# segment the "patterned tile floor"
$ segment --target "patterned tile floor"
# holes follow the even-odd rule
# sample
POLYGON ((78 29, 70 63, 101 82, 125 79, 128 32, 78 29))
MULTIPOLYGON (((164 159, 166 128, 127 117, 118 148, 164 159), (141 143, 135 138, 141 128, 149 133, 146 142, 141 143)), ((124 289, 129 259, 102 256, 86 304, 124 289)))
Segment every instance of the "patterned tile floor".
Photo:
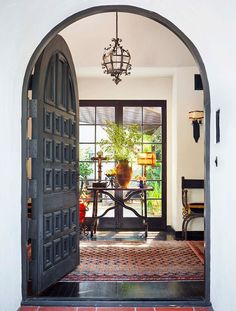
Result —
POLYGON ((19 311, 210 311, 213 310, 209 307, 50 307, 30 306, 24 306, 19 309, 19 311))

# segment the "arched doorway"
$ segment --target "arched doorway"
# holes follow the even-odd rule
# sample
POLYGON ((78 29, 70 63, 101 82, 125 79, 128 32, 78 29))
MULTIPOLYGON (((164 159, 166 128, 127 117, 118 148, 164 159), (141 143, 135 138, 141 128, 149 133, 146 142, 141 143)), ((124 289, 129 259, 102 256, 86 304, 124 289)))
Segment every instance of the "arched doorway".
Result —
MULTIPOLYGON (((209 266, 210 232, 209 228, 210 222, 210 212, 209 205, 210 201, 209 182, 209 158, 210 152, 209 148, 210 128, 210 102, 209 89, 205 69, 201 57, 193 43, 172 23, 156 13, 144 10, 139 8, 128 6, 100 6, 102 7, 97 7, 80 12, 65 20, 51 31, 40 44, 33 55, 28 66, 25 77, 23 88, 23 138, 26 138, 26 118, 27 112, 26 108, 27 96, 26 97, 28 84, 32 70, 38 57, 49 41, 62 29, 75 21, 86 17, 87 16, 99 13, 120 11, 121 12, 128 12, 144 16, 162 24, 178 36, 183 43, 187 46, 198 64, 200 73, 202 77, 204 92, 204 101, 206 116, 206 123, 205 150, 206 154, 205 159, 206 201, 206 225, 205 229, 206 235, 206 277, 205 300, 209 302, 209 266)), ((26 185, 25 164, 24 160, 26 157, 26 141, 23 139, 22 146, 23 153, 22 157, 23 161, 22 165, 23 169, 23 191, 22 208, 23 218, 22 229, 23 240, 26 239, 26 219, 27 219, 25 210, 26 202, 26 185)), ((27 297, 26 283, 23 281, 23 298, 27 297)), ((26 280, 26 271, 23 269, 23 280, 26 280)), ((26 261, 26 253, 24 249, 23 254, 23 261, 26 261)))

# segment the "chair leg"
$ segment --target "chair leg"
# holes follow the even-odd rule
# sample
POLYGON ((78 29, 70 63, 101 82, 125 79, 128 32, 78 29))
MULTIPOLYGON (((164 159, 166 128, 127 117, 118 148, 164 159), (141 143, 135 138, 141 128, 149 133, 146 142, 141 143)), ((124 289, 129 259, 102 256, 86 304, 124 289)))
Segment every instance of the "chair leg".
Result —
POLYGON ((194 218, 190 217, 189 217, 186 222, 185 227, 185 231, 184 229, 185 233, 185 240, 187 240, 187 230, 189 222, 194 218))
POLYGON ((184 233, 184 240, 187 240, 187 229, 189 221, 188 219, 185 224, 184 233))
POLYGON ((185 236, 185 226, 187 219, 188 218, 184 218, 182 224, 182 240, 184 240, 185 236))

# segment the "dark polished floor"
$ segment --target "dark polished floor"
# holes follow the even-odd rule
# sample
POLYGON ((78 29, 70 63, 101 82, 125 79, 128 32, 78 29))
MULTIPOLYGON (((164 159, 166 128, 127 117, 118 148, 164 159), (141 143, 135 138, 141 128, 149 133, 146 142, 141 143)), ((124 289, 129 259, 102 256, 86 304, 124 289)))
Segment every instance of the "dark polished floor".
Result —
POLYGON ((202 300, 204 297, 204 282, 196 281, 195 282, 189 281, 183 281, 179 282, 174 281, 170 282, 82 282, 78 283, 72 282, 59 282, 50 288, 41 295, 41 297, 67 297, 76 298, 82 300, 117 300, 123 301, 128 300, 180 300, 202 300))
MULTIPOLYGON (((200 281, 191 281, 139 282, 127 282, 119 281, 115 282, 107 281, 85 281, 83 282, 58 282, 49 288, 40 295, 41 297, 54 298, 56 297, 61 299, 65 298, 69 298, 73 300, 82 300, 101 301, 114 300, 118 301, 133 300, 180 300, 202 300, 204 297, 204 282, 200 281)), ((118 232, 104 231, 99 231, 93 238, 93 240, 114 240, 118 241, 127 240, 144 240, 144 232, 132 232, 122 231, 118 232)), ((158 240, 174 240, 174 236, 172 232, 149 232, 147 239, 158 240)), ((81 238, 86 241, 90 239, 89 235, 86 235, 81 238)))
MULTIPOLYGON (((142 231, 100 231, 91 239, 94 240, 113 240, 120 241, 124 240, 139 241, 145 240, 145 233, 142 231)), ((149 230, 147 240, 158 240, 162 241, 175 240, 175 236, 173 232, 169 231, 151 232, 149 230)), ((89 239, 89 235, 85 235, 82 239, 89 239)))

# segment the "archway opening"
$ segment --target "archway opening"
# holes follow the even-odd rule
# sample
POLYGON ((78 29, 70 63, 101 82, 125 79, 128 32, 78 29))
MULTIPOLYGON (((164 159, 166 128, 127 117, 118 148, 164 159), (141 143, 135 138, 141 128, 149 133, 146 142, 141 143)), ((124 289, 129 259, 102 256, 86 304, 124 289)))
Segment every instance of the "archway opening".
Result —
MULTIPOLYGON (((54 36, 54 34, 63 29, 66 25, 84 17, 97 13, 106 12, 116 11, 133 13, 147 17, 151 18, 153 20, 162 24, 175 33, 185 44, 187 46, 194 57, 199 68, 199 72, 202 78, 204 91, 204 101, 206 117, 205 118, 206 129, 205 140, 205 145, 209 139, 209 95, 208 88, 207 79, 203 64, 201 59, 196 49, 192 43, 173 25, 169 22, 155 13, 151 13, 146 11, 131 7, 117 6, 119 7, 113 6, 115 7, 109 7, 95 8, 91 10, 84 12, 79 13, 70 20, 65 21, 60 25, 45 39, 44 44, 54 36)), ((209 263, 209 257, 207 257, 209 254, 209 214, 205 214, 206 220, 205 234, 207 243, 206 244, 208 251, 206 251, 206 266, 205 299, 209 299, 208 295, 209 291, 209 279, 209 274, 207 271, 209 263)), ((208 181, 209 175, 208 169, 209 165, 209 143, 208 146, 205 150, 207 157, 205 157, 205 180, 208 181)), ((34 55, 31 60, 31 65, 30 63, 26 75, 26 79, 30 72, 32 72, 33 65, 37 59, 36 55, 34 55)), ((209 202, 209 194, 208 183, 207 181, 205 189, 206 194, 205 199, 206 204, 210 203, 209 202)), ((45 45, 41 44, 43 45, 39 46, 35 54, 39 53, 43 49, 45 45)), ((29 76, 25 82, 24 89, 28 87, 29 76)), ((23 94, 23 99, 26 100, 26 93, 23 94)), ((24 254, 23 257, 26 259, 24 254)), ((155 300, 155 296, 153 299, 155 300)))

